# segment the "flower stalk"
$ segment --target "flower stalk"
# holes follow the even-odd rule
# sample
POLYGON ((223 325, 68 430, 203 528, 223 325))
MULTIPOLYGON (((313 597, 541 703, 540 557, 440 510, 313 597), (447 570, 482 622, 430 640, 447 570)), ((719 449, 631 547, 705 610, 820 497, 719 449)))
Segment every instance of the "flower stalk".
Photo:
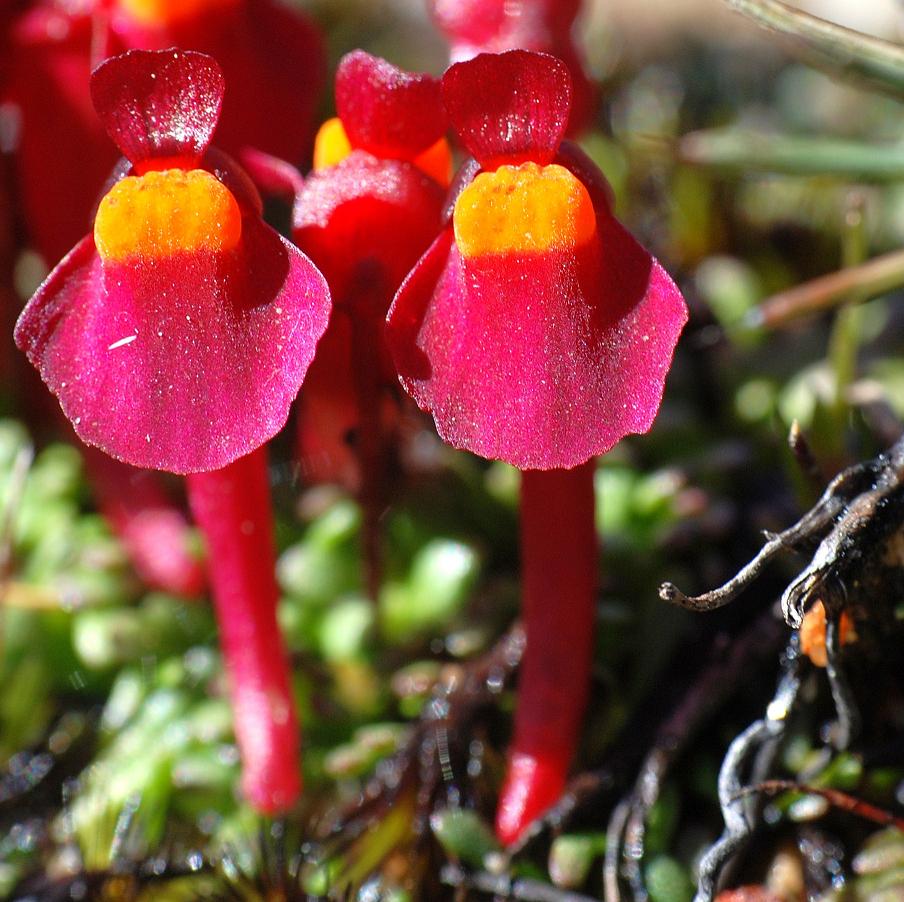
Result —
POLYGON ((387 473, 390 461, 390 445, 392 440, 384 423, 384 403, 386 399, 382 369, 383 328, 388 291, 377 276, 370 281, 377 283, 369 291, 362 286, 357 295, 354 314, 351 318, 351 350, 354 363, 353 380, 358 408, 359 426, 357 433, 358 455, 361 471, 360 497, 364 520, 362 533, 366 586, 369 596, 374 600, 378 599, 382 576, 382 537, 380 522, 388 496, 387 473))
POLYGON ((300 737, 290 685, 287 655, 277 621, 278 592, 275 577, 275 554, 266 449, 261 448, 216 471, 187 475, 188 498, 194 518, 202 530, 207 544, 209 576, 220 630, 220 640, 229 679, 236 737, 244 764, 242 782, 244 796, 258 810, 270 815, 287 811, 299 797, 302 788, 299 773, 300 737))
POLYGON ((130 465, 188 475, 189 502, 208 543, 210 577, 235 709, 235 730, 242 755, 244 793, 255 809, 271 815, 292 807, 300 792, 298 737, 287 662, 276 621, 277 591, 265 444, 283 427, 329 318, 330 296, 325 281, 310 260, 263 222, 261 200, 247 175, 227 156, 209 145, 224 101, 224 74, 212 57, 189 51, 133 51, 107 60, 92 73, 91 93, 99 117, 125 157, 121 175, 100 200, 92 229, 50 274, 20 316, 15 336, 85 443, 130 465))
POLYGON ((496 824, 500 840, 510 845, 560 795, 576 745, 588 691, 596 562, 592 461, 628 434, 647 432, 656 416, 677 338, 687 318, 686 304, 669 276, 612 215, 610 190, 602 174, 580 149, 562 140, 572 111, 572 81, 563 62, 544 54, 513 51, 497 55, 482 54, 451 67, 442 78, 443 99, 449 121, 477 164, 463 167, 449 224, 402 285, 389 312, 387 336, 403 386, 423 410, 431 413, 441 438, 454 446, 522 469, 522 568, 527 644, 521 677, 514 739, 496 824))
POLYGON ((520 672, 513 742, 510 749, 507 777, 501 793, 496 818, 496 835, 507 845, 515 841, 525 826, 551 806, 561 796, 577 742, 587 701, 594 629, 594 601, 596 586, 597 542, 595 528, 594 485, 594 460, 572 469, 527 470, 522 473, 520 516, 522 571, 522 605, 527 645, 520 672))

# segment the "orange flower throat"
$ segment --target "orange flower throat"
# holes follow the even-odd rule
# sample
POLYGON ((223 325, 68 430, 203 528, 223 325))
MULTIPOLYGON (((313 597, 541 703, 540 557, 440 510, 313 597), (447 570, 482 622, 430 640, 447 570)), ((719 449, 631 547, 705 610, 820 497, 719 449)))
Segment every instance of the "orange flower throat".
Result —
POLYGON ((455 204, 453 219, 456 244, 464 257, 515 252, 539 253, 577 248, 588 243, 596 232, 596 216, 587 188, 570 172, 558 164, 542 166, 529 162, 518 166, 504 165, 495 171, 480 173, 460 195, 455 204))
POLYGON ((140 176, 129 176, 116 183, 100 203, 94 225, 95 244, 103 261, 122 261, 132 258, 161 258, 181 252, 224 251, 234 248, 240 242, 242 226, 241 212, 233 194, 211 174, 203 170, 172 170, 152 171, 140 176))

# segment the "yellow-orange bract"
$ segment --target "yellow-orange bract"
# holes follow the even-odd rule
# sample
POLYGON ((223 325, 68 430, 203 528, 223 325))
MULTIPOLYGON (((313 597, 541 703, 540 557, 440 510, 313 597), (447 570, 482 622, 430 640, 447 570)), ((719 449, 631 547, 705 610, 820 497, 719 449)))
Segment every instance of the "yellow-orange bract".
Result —
POLYGON ((203 170, 183 170, 173 169, 124 178, 115 185, 100 203, 94 225, 95 244, 102 259, 116 261, 139 257, 159 258, 181 252, 229 250, 237 245, 241 237, 241 211, 232 193, 211 174, 203 170))
POLYGON ((413 162, 422 171, 444 187, 448 187, 451 181, 452 155, 448 142, 445 138, 441 138, 416 157, 413 162))
POLYGON ((313 167, 315 171, 321 170, 337 164, 351 153, 352 148, 341 120, 336 116, 324 122, 318 131, 315 140, 313 155, 313 167))
MULTIPOLYGON (((325 121, 320 128, 315 139, 313 158, 313 170, 318 171, 337 164, 347 157, 353 149, 341 120, 337 116, 325 121)), ((418 155, 412 160, 413 164, 444 187, 448 186, 451 179, 452 157, 451 150, 445 138, 440 138, 432 145, 418 155)))
POLYGON ((596 231, 596 216, 589 193, 582 183, 564 167, 554 164, 542 166, 529 162, 518 166, 503 165, 494 172, 480 173, 456 200, 453 220, 456 243, 463 256, 520 252, 541 252, 574 248, 588 243, 596 231))
POLYGON ((145 25, 170 25, 181 20, 190 19, 209 11, 215 11, 235 6, 239 0, 117 0, 116 5, 131 18, 145 25))

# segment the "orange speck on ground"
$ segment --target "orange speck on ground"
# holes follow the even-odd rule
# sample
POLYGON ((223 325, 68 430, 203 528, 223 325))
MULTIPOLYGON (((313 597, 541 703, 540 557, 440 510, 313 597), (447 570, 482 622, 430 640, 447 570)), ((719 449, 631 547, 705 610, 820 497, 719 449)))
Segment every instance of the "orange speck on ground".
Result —
POLYGON ((241 237, 241 211, 232 193, 211 174, 203 170, 182 170, 151 171, 144 175, 127 177, 116 183, 100 203, 94 225, 95 244, 102 259, 118 261, 139 257, 160 258, 180 252, 229 250, 237 245, 241 237))
POLYGON ((166 26, 181 21, 191 19, 208 12, 215 12, 236 6, 239 0, 116 0, 117 7, 132 19, 144 25, 159 25, 166 26))
POLYGON ((589 242, 596 231, 596 218, 592 202, 586 188, 570 171, 556 164, 542 166, 530 162, 517 166, 505 165, 493 172, 480 173, 456 200, 453 219, 456 243, 460 252, 466 257, 511 252, 541 252, 574 248, 589 242))
POLYGON ((351 153, 352 148, 341 120, 336 116, 323 123, 316 135, 313 156, 313 167, 315 171, 321 170, 337 164, 351 153))
MULTIPOLYGON (((808 656, 813 664, 818 667, 825 667, 827 663, 826 638, 826 611, 822 601, 817 601, 805 614, 799 631, 801 651, 808 656)), ((854 628, 853 621, 847 613, 842 611, 839 628, 839 638, 842 645, 849 644, 855 641, 857 637, 854 628)))

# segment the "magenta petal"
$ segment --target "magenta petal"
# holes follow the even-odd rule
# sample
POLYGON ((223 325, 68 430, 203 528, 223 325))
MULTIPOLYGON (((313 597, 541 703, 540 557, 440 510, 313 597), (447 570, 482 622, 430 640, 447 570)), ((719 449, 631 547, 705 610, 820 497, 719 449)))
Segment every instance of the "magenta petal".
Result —
POLYGON ((429 411, 431 406, 426 400, 427 392, 421 388, 429 383, 433 373, 430 356, 422 347, 428 336, 426 332, 422 335, 425 322, 432 314, 430 309, 437 286, 453 248, 454 234, 450 224, 434 241, 401 285, 389 310, 385 335, 402 384, 422 408, 429 411))
POLYGON ((439 81, 427 74, 407 72, 378 57, 372 56, 361 49, 343 56, 337 71, 335 88, 337 111, 353 147, 366 150, 378 157, 413 159, 418 153, 435 143, 445 133, 446 125, 439 81))
POLYGON ((437 240, 400 289, 390 312, 388 339, 403 385, 422 408, 433 413, 439 434, 452 445, 492 459, 502 459, 522 469, 572 468, 613 447, 624 435, 648 431, 657 412, 677 338, 688 316, 683 298, 664 270, 613 217, 600 218, 598 243, 582 254, 496 255, 464 260, 450 240, 451 230, 437 240))
POLYGON ((181 473, 218 469, 259 447, 282 427, 329 318, 329 292, 321 275, 301 252, 254 217, 244 218, 242 244, 231 254, 197 253, 114 265, 102 263, 89 236, 49 276, 20 317, 15 338, 57 397, 81 439, 132 465, 181 473))
POLYGON ((517 50, 500 54, 481 54, 468 61, 451 66, 442 78, 443 99, 451 123, 467 149, 480 163, 483 168, 494 168, 500 164, 530 160, 543 164, 552 161, 568 123, 572 92, 571 78, 565 64, 550 55, 517 50))
POLYGON ((199 158, 206 150, 220 115, 224 91, 224 81, 221 69, 213 57, 197 52, 172 49, 160 51, 134 50, 106 60, 93 71, 90 84, 93 103, 105 127, 124 155, 134 163, 154 157, 164 158, 185 156, 199 158))

